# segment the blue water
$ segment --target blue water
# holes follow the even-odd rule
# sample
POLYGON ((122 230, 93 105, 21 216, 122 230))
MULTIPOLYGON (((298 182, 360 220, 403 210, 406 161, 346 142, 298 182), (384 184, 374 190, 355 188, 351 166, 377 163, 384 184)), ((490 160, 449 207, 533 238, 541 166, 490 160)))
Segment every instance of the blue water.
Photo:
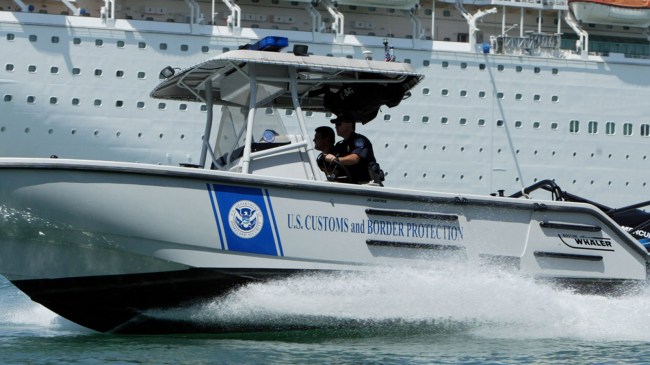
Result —
POLYGON ((455 363, 474 364, 556 363, 571 364, 598 363, 650 363, 650 290, 646 289, 618 297, 589 296, 555 288, 515 274, 488 269, 449 264, 436 270, 412 268, 388 268, 360 274, 314 275, 245 287, 226 298, 198 306, 171 311, 159 311, 155 315, 203 322, 220 321, 308 324, 317 324, 323 328, 314 330, 220 335, 123 336, 98 334, 69 322, 30 300, 4 279, 0 279, 0 364, 335 364, 410 364, 455 363))

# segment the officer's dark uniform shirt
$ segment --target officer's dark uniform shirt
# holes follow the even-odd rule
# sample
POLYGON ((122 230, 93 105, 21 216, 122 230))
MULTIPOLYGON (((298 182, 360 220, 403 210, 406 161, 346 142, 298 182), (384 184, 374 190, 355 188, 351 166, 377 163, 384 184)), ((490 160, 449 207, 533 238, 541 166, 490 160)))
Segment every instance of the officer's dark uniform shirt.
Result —
POLYGON ((349 171, 351 175, 351 179, 353 183, 364 183, 371 180, 368 170, 369 164, 376 161, 371 143, 366 137, 357 133, 353 133, 348 139, 340 141, 334 146, 334 154, 338 157, 343 157, 352 154, 356 154, 361 158, 358 164, 345 166, 349 171))

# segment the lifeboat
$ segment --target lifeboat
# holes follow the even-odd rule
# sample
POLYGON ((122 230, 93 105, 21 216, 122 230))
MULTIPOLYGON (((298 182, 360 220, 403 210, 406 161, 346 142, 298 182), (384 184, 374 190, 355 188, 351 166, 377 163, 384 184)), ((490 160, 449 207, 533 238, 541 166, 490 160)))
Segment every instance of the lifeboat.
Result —
POLYGON ((574 0, 569 3, 573 13, 578 20, 584 23, 588 23, 614 25, 638 27, 646 27, 650 26, 650 4, 648 0, 574 0))

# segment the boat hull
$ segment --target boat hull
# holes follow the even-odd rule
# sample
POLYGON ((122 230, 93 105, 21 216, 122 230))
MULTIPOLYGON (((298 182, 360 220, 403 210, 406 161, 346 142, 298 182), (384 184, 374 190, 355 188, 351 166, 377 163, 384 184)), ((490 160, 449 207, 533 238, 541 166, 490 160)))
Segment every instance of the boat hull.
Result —
POLYGON ((140 333, 211 332, 265 330, 253 324, 204 324, 151 316, 150 311, 174 308, 221 297, 233 289, 252 282, 287 277, 297 273, 355 271, 386 265, 420 265, 429 269, 442 260, 458 259, 471 264, 490 264, 544 280, 550 280, 605 293, 646 279, 646 249, 598 210, 586 204, 489 197, 478 197, 256 176, 216 171, 110 162, 45 159, 0 159, 0 272, 33 299, 74 322, 102 332, 140 333))

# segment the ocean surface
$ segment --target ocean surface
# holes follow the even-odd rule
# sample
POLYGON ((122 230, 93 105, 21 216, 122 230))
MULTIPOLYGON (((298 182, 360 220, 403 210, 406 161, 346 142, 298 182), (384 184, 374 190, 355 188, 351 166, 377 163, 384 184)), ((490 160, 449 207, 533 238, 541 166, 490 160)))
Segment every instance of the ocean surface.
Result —
POLYGON ((99 334, 71 323, 32 301, 4 279, 0 277, 0 364, 522 364, 594 364, 650 363, 650 288, 642 288, 625 295, 614 297, 578 294, 511 273, 470 265, 449 263, 435 268, 394 267, 353 274, 317 274, 243 287, 227 297, 199 306, 159 312, 163 316, 177 316, 198 321, 229 321, 274 324, 318 325, 319 329, 221 335, 207 334, 187 335, 131 336, 99 334))

